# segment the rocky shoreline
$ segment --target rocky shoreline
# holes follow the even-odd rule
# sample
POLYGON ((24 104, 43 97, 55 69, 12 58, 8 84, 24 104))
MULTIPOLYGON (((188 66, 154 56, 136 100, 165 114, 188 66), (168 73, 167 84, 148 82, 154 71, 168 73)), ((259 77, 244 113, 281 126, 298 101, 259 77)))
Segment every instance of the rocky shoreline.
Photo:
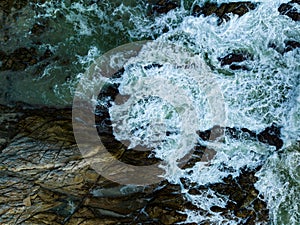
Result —
MULTIPOLYGON (((34 109, 9 108, 1 105, 0 125, 1 129, 0 138, 1 142, 0 167, 1 178, 0 219, 3 224, 141 224, 173 224, 180 221, 185 221, 186 215, 182 212, 186 209, 192 209, 200 212, 202 211, 187 201, 181 193, 181 187, 164 181, 158 184, 145 187, 122 186, 106 179, 94 171, 84 160, 76 145, 72 132, 71 109, 52 109, 48 108, 34 109)), ((191 188, 192 184, 182 181, 189 187, 191 195, 209 188, 223 195, 228 195, 231 201, 227 208, 214 208, 210 210, 224 214, 229 220, 232 215, 245 219, 247 218, 247 224, 254 224, 259 221, 267 223, 268 219, 268 211, 264 202, 258 198, 258 191, 253 187, 257 179, 254 175, 255 171, 244 170, 238 178, 234 179, 227 177, 223 183, 212 184, 205 187, 199 187, 191 188)), ((127 155, 120 154, 120 160, 127 155)))
MULTIPOLYGON (((184 197, 179 186, 164 181, 158 184, 141 188, 120 185, 108 180, 95 172, 84 160, 76 144, 72 128, 72 113, 70 108, 59 109, 44 107, 32 107, 21 102, 19 106, 10 107, 0 104, 0 224, 7 224, 106 224, 172 224, 186 220, 186 215, 182 212, 186 209, 191 209, 203 214, 207 213, 191 204, 184 197)), ((211 189, 222 195, 229 195, 230 203, 224 208, 212 208, 212 212, 218 212, 228 218, 237 217, 243 219, 247 225, 260 223, 269 224, 269 213, 265 202, 260 199, 254 185, 257 180, 255 174, 259 167, 252 170, 243 170, 240 176, 234 179, 230 177, 225 178, 222 183, 213 184, 203 187, 195 187, 187 181, 182 181, 193 195, 211 189)), ((49 63, 60 60, 67 65, 71 63, 63 60, 53 54, 50 49, 43 52, 38 52, 37 47, 42 44, 39 38, 47 29, 47 21, 41 21, 32 25, 29 30, 34 40, 32 46, 18 46, 10 51, 0 48, 0 71, 22 71, 33 66, 38 65, 36 73, 40 74, 49 63)), ((203 6, 195 5, 191 12, 193 16, 206 16, 214 14, 220 18, 219 23, 229 19, 227 13, 233 13, 241 16, 257 6, 250 2, 237 3, 219 5, 207 3, 203 6)), ((29 1, 6 0, 0 2, 0 21, 1 43, 8 43, 14 36, 5 25, 9 15, 17 15, 18 11, 27 5, 29 1)), ((250 139, 254 134, 261 142, 276 146, 279 150, 282 145, 278 137, 278 128, 272 128, 256 135, 247 130, 241 130, 234 128, 225 128, 232 136, 246 134, 250 139)), ((158 15, 180 7, 180 1, 171 0, 149 1, 151 11, 148 16, 158 15)), ((229 66, 232 70, 247 69, 234 64, 252 57, 242 53, 232 53, 220 59, 221 66, 229 66)), ((282 4, 278 10, 282 16, 286 16, 295 21, 300 21, 300 14, 293 9, 293 4, 300 4, 299 0, 293 0, 286 4, 282 4)), ((115 144, 113 150, 118 151, 118 160, 126 162, 134 159, 138 162, 147 163, 147 155, 128 155, 121 145, 117 150, 115 144)), ((286 48, 281 50, 281 54, 300 47, 300 43, 291 40, 285 43, 286 48)), ((201 131, 198 135, 204 139, 210 131, 201 131)), ((1 93, 0 98, 5 98, 5 93, 1 93)), ((276 46, 269 46, 276 49, 276 46)))

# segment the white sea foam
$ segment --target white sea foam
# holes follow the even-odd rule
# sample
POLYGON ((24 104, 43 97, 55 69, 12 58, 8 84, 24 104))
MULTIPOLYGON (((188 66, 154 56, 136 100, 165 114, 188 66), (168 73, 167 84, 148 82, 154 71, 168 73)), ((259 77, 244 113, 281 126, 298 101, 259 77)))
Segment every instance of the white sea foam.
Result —
MULTIPOLYGON (((287 1, 269 1, 260 3, 257 8, 240 18, 232 15, 230 20, 217 27, 216 17, 202 17, 196 18, 187 16, 181 19, 179 15, 186 15, 186 11, 173 11, 161 17, 155 22, 138 30, 134 35, 141 35, 146 30, 158 30, 164 26, 164 21, 181 21, 177 26, 168 25, 173 28, 158 39, 186 46, 193 52, 198 54, 210 64, 213 69, 215 84, 220 87, 225 103, 227 118, 223 121, 223 125, 231 127, 246 127, 258 133, 275 122, 282 128, 285 149, 299 138, 299 89, 300 71, 299 48, 283 54, 284 42, 288 40, 294 40, 299 41, 300 33, 299 25, 287 17, 279 15, 278 8, 280 4, 287 1), (251 55, 246 61, 239 64, 249 67, 249 70, 243 70, 231 71, 228 66, 222 67, 218 58, 233 52, 242 52, 251 55), (270 44, 275 44, 277 48, 270 48, 270 44)), ((275 148, 251 141, 241 140, 234 140, 227 138, 224 143, 207 143, 209 147, 211 144, 217 152, 209 167, 198 162, 193 168, 182 171, 171 166, 164 168, 167 170, 166 177, 171 182, 181 184, 180 178, 184 178, 200 185, 211 183, 220 182, 222 178, 230 174, 234 177, 239 175, 240 169, 245 167, 254 168, 265 161, 270 155, 272 160, 275 148), (221 163, 233 168, 232 172, 223 172, 220 168, 221 163)), ((282 224, 281 218, 285 217, 284 224, 294 224, 299 218, 297 202, 293 202, 292 197, 297 191, 297 184, 282 183, 282 181, 276 178, 277 169, 270 171, 271 166, 267 163, 265 169, 256 175, 261 179, 259 184, 266 183, 256 186, 262 195, 266 197, 271 216, 271 221, 275 224, 282 224), (289 198, 290 211, 283 210, 279 205, 284 203, 288 192, 290 192, 289 198)), ((221 200, 219 196, 204 194, 189 197, 194 204, 209 212, 211 205, 223 207, 226 201, 226 197, 221 200)), ((231 221, 215 213, 211 216, 203 215, 193 211, 187 211, 188 217, 188 222, 198 222, 209 221, 216 224, 237 224, 242 223, 238 219, 231 221)), ((299 162, 297 161, 285 165, 292 177, 297 177, 296 173, 299 167, 299 162)), ((166 156, 157 150, 156 155, 164 160, 170 160, 174 155, 169 158, 171 152, 164 149, 166 156)), ((185 77, 171 70, 172 73, 164 72, 164 76, 172 80, 172 76, 185 77)), ((205 106, 200 104, 193 104, 198 110, 207 113, 205 106)), ((138 84, 137 90, 143 91, 143 84, 138 84)), ((203 98, 206 93, 199 93, 196 98, 203 98)), ((207 129, 198 121, 198 128, 207 129)), ((149 61, 154 60, 153 55, 148 54, 149 61)), ((134 129, 130 124, 126 124, 128 129, 134 129)), ((192 99, 193 95, 186 92, 187 96, 192 99)), ((173 57, 168 54, 161 53, 162 57, 166 55, 173 57)), ((138 124, 138 116, 134 124, 138 124)), ((209 124, 210 127, 218 124, 209 124)), ((288 159, 295 158, 290 155, 288 159)), ((187 89, 193 89, 189 85, 187 89)), ((117 135, 120 139, 125 138, 117 135)), ((174 95, 178 94, 175 90, 174 95)))
MULTIPOLYGON (((264 1, 252 1, 258 3, 258 7, 239 18, 235 15, 230 15, 230 20, 219 25, 215 16, 197 18, 189 15, 190 9, 186 6, 155 17, 147 16, 145 8, 142 3, 112 4, 108 1, 104 1, 102 7, 86 4, 82 1, 71 3, 67 1, 55 2, 51 1, 39 6, 45 11, 37 17, 52 17, 64 14, 66 29, 73 31, 73 36, 64 35, 57 50, 63 52, 63 45, 74 46, 71 53, 77 56, 74 60, 84 68, 100 54, 109 49, 127 41, 145 38, 158 38, 153 44, 146 45, 138 57, 131 59, 125 66, 125 71, 122 77, 113 81, 120 84, 120 94, 132 96, 124 105, 115 104, 109 109, 112 119, 116 138, 120 140, 131 140, 130 148, 142 145, 154 149, 155 155, 165 161, 166 179, 173 183, 182 185, 180 178, 201 185, 219 182, 230 174, 233 178, 239 176, 241 168, 247 167, 251 169, 265 162, 264 166, 256 175, 259 180, 256 185, 261 197, 265 200, 270 211, 270 219, 273 224, 296 224, 300 220, 299 209, 299 150, 295 144, 300 136, 300 59, 299 48, 283 54, 285 46, 284 42, 288 40, 300 41, 300 25, 286 16, 279 15, 278 8, 280 4, 289 1, 268 0, 264 1), (276 153, 275 148, 252 140, 235 140, 226 136, 222 142, 210 140, 205 142, 198 139, 195 131, 209 129, 216 125, 232 127, 244 127, 258 133, 274 123, 282 127, 282 137, 284 141, 283 154, 276 153), (190 151, 198 141, 217 152, 208 167, 207 162, 198 162, 192 168, 181 169, 177 162, 190 151), (231 53, 243 53, 249 55, 248 59, 237 64, 248 68, 248 70, 232 70, 228 66, 222 66, 219 59, 231 53), (143 68, 153 63, 161 64, 162 67, 143 68), (222 164, 233 169, 229 171, 222 170, 222 164), (174 51, 171 46, 177 46, 180 51, 174 51), (109 36, 114 33, 114 38, 109 36)), ((212 206, 226 207, 227 196, 221 196, 211 190, 203 191, 197 195, 188 194, 184 187, 181 191, 192 203, 206 212, 204 214, 197 211, 187 210, 187 222, 202 222, 207 221, 213 224, 241 224, 242 220, 232 215, 232 220, 210 210, 212 206)), ((104 78, 101 82, 95 78, 84 86, 82 92, 87 93, 90 88, 105 82, 112 82, 104 78)), ((187 1, 181 1, 186 5, 192 5, 187 1)), ((217 0, 216 3, 232 2, 217 0)), ((57 88, 58 95, 64 95, 57 88)), ((204 0, 193 3, 203 4, 204 0)), ((97 96, 92 97, 96 104, 97 96)))

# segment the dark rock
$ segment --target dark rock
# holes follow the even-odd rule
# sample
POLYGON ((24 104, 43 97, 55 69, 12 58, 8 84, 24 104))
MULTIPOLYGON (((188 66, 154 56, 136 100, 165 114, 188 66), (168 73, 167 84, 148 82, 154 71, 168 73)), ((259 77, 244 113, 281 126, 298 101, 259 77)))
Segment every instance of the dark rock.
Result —
POLYGON ((233 138, 237 139, 241 138, 252 139, 256 139, 257 137, 256 133, 246 128, 242 128, 242 129, 226 127, 226 134, 232 137, 233 138))
POLYGON ((285 46, 284 53, 291 51, 297 48, 300 48, 300 43, 296 41, 290 40, 285 42, 285 46))
POLYGON ((244 70, 248 70, 247 66, 236 64, 252 58, 248 53, 231 53, 223 57, 219 57, 218 59, 221 63, 221 66, 229 65, 229 68, 233 70, 244 69, 244 70))
POLYGON ((41 61, 45 59, 50 58, 53 54, 51 50, 50 49, 46 49, 43 55, 44 56, 41 56, 39 60, 41 61))
POLYGON ((38 36, 45 32, 46 26, 43 24, 39 23, 35 23, 30 31, 31 33, 32 34, 38 36))
POLYGON ((203 6, 195 5, 193 9, 192 14, 194 16, 198 16, 202 15, 207 16, 214 14, 219 17, 219 24, 221 24, 223 20, 224 20, 228 21, 229 19, 228 15, 225 14, 232 13, 241 16, 250 11, 251 10, 255 9, 257 5, 253 3, 249 2, 241 2, 221 3, 223 4, 219 5, 216 3, 212 3, 208 1, 206 2, 205 2, 203 6))
POLYGON ((6 13, 7 14, 9 14, 12 10, 13 9, 19 10, 26 6, 28 4, 29 0, 1 0, 0 3, 0 10, 6 13))
MULTIPOLYGON (((209 216, 207 212, 199 208, 187 201, 181 191, 181 187, 164 181, 159 184, 144 187, 128 189, 125 193, 123 188, 132 188, 120 185, 106 179, 92 170, 83 158, 76 145, 73 134, 71 109, 36 108, 10 108, 0 105, 0 142, 4 137, 7 143, 2 149, 0 156, 0 191, 1 195, 0 202, 0 219, 3 224, 123 224, 172 224, 186 221, 184 210, 189 209, 209 216)), ((231 198, 226 208, 214 207, 210 210, 218 212, 230 219, 234 215, 240 218, 246 218, 251 225, 257 222, 267 223, 268 219, 268 211, 264 202, 258 198, 253 184, 258 180, 254 175, 256 171, 250 171, 244 170, 238 178, 234 179, 230 177, 224 179, 224 183, 211 184, 207 186, 199 187, 194 183, 182 180, 183 184, 189 189, 190 194, 195 194, 211 189, 222 195, 227 195, 231 198)), ((221 128, 216 128, 218 132, 221 128)))
MULTIPOLYGON (((247 218, 247 224, 257 224, 259 221, 263 223, 269 219, 269 212, 266 207, 266 203, 258 198, 258 191, 255 189, 254 185, 257 180, 255 173, 261 168, 257 168, 251 171, 247 170, 242 170, 239 176, 235 178, 231 176, 224 178, 222 183, 211 184, 204 186, 196 186, 193 189, 193 184, 191 184, 187 181, 182 181, 186 188, 189 189, 189 193, 192 195, 199 195, 204 191, 208 189, 215 191, 217 195, 224 196, 228 196, 229 200, 225 208, 213 206, 211 209, 213 212, 217 212, 231 220, 234 215, 240 218, 247 218)), ((197 209, 200 213, 201 209, 197 209)), ((194 211, 197 211, 195 208, 194 211)))
POLYGON ((152 68, 159 68, 163 66, 164 65, 153 63, 155 64, 150 64, 143 67, 145 68, 143 69, 148 70, 152 68))
POLYGON ((29 1, 27 0, 15 0, 13 6, 14 8, 18 10, 21 9, 28 4, 29 1))
POLYGON ((6 13, 6 14, 10 13, 11 9, 13 6, 14 1, 10 0, 4 0, 0 1, 0 10, 6 13))
POLYGON ((281 15, 285 15, 289 17, 293 20, 296 21, 300 21, 300 14, 297 10, 293 5, 294 4, 300 4, 298 0, 294 0, 288 3, 284 3, 279 6, 278 10, 281 15))
POLYGON ((151 10, 150 14, 163 14, 167 13, 171 10, 176 8, 180 6, 179 5, 178 1, 174 0, 148 0, 149 4, 150 4, 151 10))
POLYGON ((2 62, 2 64, 0 68, 0 71, 7 70, 20 71, 25 69, 29 66, 35 65, 35 64, 52 56, 53 54, 50 49, 45 50, 44 54, 42 56, 38 56, 38 54, 35 48, 31 47, 32 48, 26 48, 22 47, 17 49, 13 52, 11 54, 7 54, 4 52, 0 51, 0 59, 2 62))
POLYGON ((36 64, 38 62, 37 57, 37 53, 35 49, 33 48, 18 48, 20 49, 16 49, 13 53, 9 54, 2 53, 1 55, 2 64, 0 68, 0 70, 11 70, 16 71, 23 70, 28 66, 36 64))
POLYGON ((284 47, 280 47, 274 43, 270 43, 269 42, 268 47, 273 49, 277 51, 279 53, 283 55, 284 54, 290 51, 293 51, 295 49, 300 48, 300 43, 294 40, 287 40, 285 41, 284 42, 284 47))
MULTIPOLYGON (((0 52, 0 61, 5 61, 7 58, 7 54, 5 52, 1 51, 0 52)), ((0 68, 1 68, 1 67, 0 66, 0 68)))
POLYGON ((278 151, 283 146, 283 142, 281 138, 280 137, 281 133, 280 131, 280 127, 279 127, 275 125, 273 123, 271 127, 268 127, 257 135, 259 141, 263 142, 264 143, 268 144, 272 146, 275 146, 278 151))
POLYGON ((265 128, 262 132, 258 133, 257 133, 246 128, 239 128, 235 127, 231 128, 229 127, 223 128, 221 127, 216 131, 215 127, 209 130, 203 131, 197 131, 197 133, 202 140, 206 141, 210 140, 214 140, 219 137, 220 138, 223 134, 228 135, 232 138, 239 139, 243 138, 244 139, 257 140, 263 143, 276 147, 276 151, 282 148, 283 144, 281 137, 280 127, 274 124, 273 124, 269 127, 265 128))
POLYGON ((212 130, 206 130, 204 131, 197 131, 198 136, 203 140, 206 141, 208 141, 210 137, 211 131, 212 130))
POLYGON ((20 118, 22 115, 22 113, 12 112, 8 109, 5 107, 0 105, 0 112, 1 110, 0 119, 0 152, 4 149, 11 140, 15 137, 18 132, 18 122, 20 118))

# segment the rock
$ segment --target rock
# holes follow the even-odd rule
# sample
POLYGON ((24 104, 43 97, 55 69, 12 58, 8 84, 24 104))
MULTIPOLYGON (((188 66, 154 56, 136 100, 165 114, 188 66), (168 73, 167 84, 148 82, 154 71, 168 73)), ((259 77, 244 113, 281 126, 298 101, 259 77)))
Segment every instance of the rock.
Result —
POLYGON ((2 0, 0 3, 0 10, 5 12, 7 15, 11 10, 11 9, 13 6, 14 1, 12 0, 2 0))
POLYGON ((14 3, 13 7, 18 10, 22 8, 28 4, 28 0, 16 0, 14 3))
POLYGON ((0 119, 0 153, 7 145, 18 132, 18 122, 21 117, 24 114, 16 112, 12 112, 8 109, 5 107, 0 105, 0 112, 1 110, 0 119))
POLYGON ((207 16, 214 14, 219 17, 219 24, 221 24, 223 20, 228 21, 229 19, 228 15, 226 14, 232 13, 241 16, 250 11, 256 8, 257 4, 250 2, 241 2, 221 3, 223 4, 219 5, 216 3, 212 3, 208 1, 206 1, 203 6, 195 5, 192 11, 192 15, 197 17, 198 16, 202 15, 207 16))
POLYGON ((291 51, 297 48, 300 48, 300 43, 296 41, 290 40, 289 40, 285 42, 285 46, 284 53, 291 51))
POLYGON ((179 7, 179 1, 173 0, 148 0, 148 2, 150 5, 151 9, 150 14, 163 14, 167 13, 171 10, 176 8, 179 7))
POLYGON ((300 48, 300 43, 294 40, 285 40, 284 42, 284 46, 282 47, 279 46, 274 43, 269 43, 268 47, 273 49, 277 51, 279 53, 283 55, 288 52, 293 51, 295 49, 300 48))
POLYGON ((29 1, 27 0, 1 0, 0 5, 0 10, 4 11, 7 15, 8 14, 12 11, 15 10, 19 10, 26 6, 27 5, 29 1))
POLYGON ((15 51, 8 55, 9 54, 2 54, 2 64, 0 68, 0 70, 11 70, 16 71, 23 70, 29 66, 36 64, 38 62, 37 55, 35 48, 19 48, 15 50, 15 51))
MULTIPOLYGON (((256 224, 260 222, 263 224, 269 219, 269 212, 266 208, 266 203, 258 198, 258 191, 255 189, 254 184, 257 180, 257 177, 255 177, 255 172, 261 168, 256 168, 254 171, 242 170, 239 176, 235 178, 229 176, 223 179, 222 183, 210 184, 206 186, 196 186, 193 188, 194 184, 192 184, 187 181, 183 180, 185 187, 189 189, 189 194, 196 195, 200 194, 208 188, 216 193, 220 196, 228 196, 228 201, 226 207, 227 208, 223 208, 214 206, 210 208, 213 212, 217 212, 229 219, 227 220, 232 220, 234 216, 236 216, 242 219, 245 218, 247 222, 242 224, 256 224), (260 209, 257 211, 255 210, 260 209)), ((198 209, 199 213, 202 209, 198 209)))
POLYGON ((204 131, 197 131, 197 133, 202 140, 206 141, 210 140, 214 140, 217 138, 219 138, 225 134, 230 136, 232 138, 238 139, 242 138, 246 139, 257 140, 263 143, 276 147, 276 151, 282 148, 283 144, 281 137, 280 127, 274 124, 273 123, 270 127, 266 127, 262 132, 257 133, 246 128, 228 127, 213 127, 212 129, 204 131))
POLYGON ((7 57, 6 53, 0 50, 0 61, 6 60, 4 59, 7 57))
POLYGON ((39 62, 51 57, 53 54, 49 49, 45 50, 44 54, 41 56, 39 56, 35 48, 31 47, 32 48, 23 48, 23 47, 17 49, 10 54, 6 54, 5 52, 0 51, 0 60, 2 61, 2 65, 0 67, 0 71, 10 70, 15 71, 20 71, 25 69, 29 66, 33 66, 39 62))
POLYGON ((38 36, 45 32, 46 26, 46 25, 39 23, 35 23, 30 31, 31 33, 32 34, 38 36))
POLYGON ((228 65, 229 65, 229 68, 233 70, 240 70, 238 69, 248 70, 248 68, 247 67, 243 65, 239 65, 239 63, 240 63, 247 60, 252 59, 252 56, 247 53, 231 53, 223 57, 219 57, 218 59, 221 63, 221 65, 222 67, 228 65))
MULTIPOLYGON (((0 219, 3 224, 91 224, 171 224, 185 221, 186 215, 182 212, 186 209, 190 209, 200 213, 207 213, 186 200, 179 185, 170 184, 166 181, 146 187, 124 186, 110 181, 95 172, 83 158, 77 146, 73 136, 71 114, 71 109, 33 108, 10 108, 0 105, 0 122, 1 138, 5 140, 6 144, 0 153, 0 219)), ((254 175, 255 171, 244 171, 238 179, 227 178, 222 184, 212 184, 207 187, 200 187, 190 188, 191 195, 210 188, 221 194, 229 195, 233 202, 225 208, 213 208, 229 218, 232 213, 241 218, 247 218, 249 224, 253 224, 257 221, 267 222, 267 211, 265 203, 257 198, 257 192, 253 185, 256 181, 254 175)), ((130 157, 120 153, 119 158, 130 157)), ((215 128, 220 132, 220 128, 215 128)))
POLYGON ((274 124, 273 124, 269 127, 265 128, 265 130, 264 130, 257 135, 258 140, 261 142, 266 143, 272 146, 275 146, 277 150, 281 149, 283 145, 283 142, 281 138, 280 137, 281 133, 280 131, 280 127, 279 127, 274 124))
POLYGON ((278 10, 281 15, 285 15, 289 17, 293 20, 296 21, 300 21, 300 14, 296 8, 295 8, 293 4, 300 4, 299 0, 293 0, 288 3, 282 3, 278 9, 278 10))

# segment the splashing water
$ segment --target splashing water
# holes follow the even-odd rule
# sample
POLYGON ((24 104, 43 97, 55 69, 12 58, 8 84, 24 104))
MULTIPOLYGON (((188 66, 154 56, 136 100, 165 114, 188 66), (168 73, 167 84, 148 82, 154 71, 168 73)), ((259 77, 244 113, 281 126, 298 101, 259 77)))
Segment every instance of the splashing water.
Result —
MULTIPOLYGON (((128 64, 120 81, 120 93, 133 97, 124 106, 114 105, 110 110, 115 127, 115 137, 120 140, 131 140, 130 148, 140 144, 155 148, 155 156, 170 163, 164 168, 166 172, 165 176, 170 182, 179 184, 183 187, 182 178, 199 186, 219 182, 226 176, 237 177, 243 168, 255 168, 264 163, 262 170, 257 173, 258 180, 256 187, 269 206, 271 221, 275 224, 297 224, 299 218, 299 149, 296 144, 300 134, 299 125, 299 93, 300 67, 299 48, 282 54, 284 42, 288 40, 299 41, 300 33, 299 25, 285 16, 279 16, 278 9, 280 2, 271 2, 259 3, 257 8, 240 18, 232 15, 229 21, 218 26, 215 16, 194 18, 186 15, 187 11, 174 11, 156 20, 162 22, 180 15, 185 15, 177 21, 178 25, 159 37, 157 41, 183 46, 206 62, 211 68, 205 71, 207 76, 213 76, 214 85, 220 87, 222 100, 227 117, 215 123, 207 118, 213 111, 207 107, 206 94, 202 88, 209 84, 199 73, 195 76, 189 71, 184 71, 164 64, 171 61, 175 64, 180 64, 182 59, 173 53, 176 60, 172 61, 173 54, 166 53, 161 49, 144 51, 134 60, 136 67, 128 64), (245 127, 253 131, 259 132, 275 123, 282 127, 282 138, 284 142, 284 154, 278 154, 273 147, 251 140, 235 140, 226 136, 222 142, 209 141, 205 145, 215 150, 216 154, 208 167, 200 162, 188 169, 180 169, 174 161, 180 159, 186 152, 179 149, 182 145, 187 151, 198 141, 192 137, 196 130, 204 130, 216 125, 231 127, 245 127), (183 116, 190 118, 198 122, 191 121, 183 130, 179 117, 183 115, 180 111, 169 106, 167 102, 147 97, 160 95, 167 96, 188 96, 185 108, 190 113, 183 116), (230 67, 222 66, 219 59, 231 53, 240 53, 252 55, 239 64, 247 68, 233 71, 230 67), (141 69, 151 62, 162 63, 163 67, 147 70, 141 69), (164 142, 157 146, 156 133, 164 142), (177 89, 168 87, 168 82, 177 84, 177 89), (165 136, 166 131, 177 134, 170 137, 165 136), (178 140, 186 140, 191 145, 183 145, 178 140), (144 81, 145 77, 159 82, 157 83, 144 81), (197 86, 195 81, 201 80, 205 85, 197 86), (232 168, 232 171, 225 171, 221 165, 232 168), (163 121, 164 126, 159 126, 157 121, 163 121), (278 48, 270 48, 272 43, 278 48), (189 132, 185 137, 183 132, 189 132), (282 172, 288 176, 280 175, 282 172), (163 59, 167 56, 168 60, 163 59)), ((211 206, 225 207, 228 201, 227 196, 221 196, 211 190, 197 195, 186 194, 187 198, 196 206, 211 214, 204 216, 192 210, 187 210, 187 222, 201 222, 208 221, 214 224, 242 224, 241 219, 233 216, 231 220, 211 210, 211 206)), ((134 35, 148 35, 149 28, 161 26, 158 22, 138 30, 134 35)), ((181 193, 187 193, 186 187, 181 193)))
MULTIPOLYGON (((212 205, 225 208, 229 200, 227 196, 221 196, 211 189, 195 194, 188 194, 188 188, 182 181, 200 186, 219 182, 230 175, 234 178, 238 177, 242 169, 262 167, 256 174, 258 180, 255 185, 262 199, 267 202, 272 224, 298 224, 300 220, 299 206, 300 172, 300 48, 284 52, 286 41, 300 41, 300 24, 286 16, 280 15, 278 11, 280 4, 289 1, 269 0, 258 2, 258 6, 241 17, 231 14, 229 20, 220 24, 215 16, 197 17, 191 16, 190 8, 195 4, 203 5, 205 1, 181 1, 181 7, 162 15, 149 16, 144 1, 104 1, 98 4, 91 1, 74 1, 50 1, 37 5, 37 18, 50 18, 50 28, 54 23, 59 24, 47 39, 54 53, 73 62, 67 71, 73 76, 70 81, 53 84, 54 95, 51 104, 59 102, 68 105, 78 81, 84 77, 83 71, 99 56, 108 50, 130 41, 146 39, 156 39, 143 48, 137 57, 131 58, 124 66, 124 72, 121 77, 111 81, 119 85, 119 94, 131 96, 124 104, 114 104, 109 109, 116 139, 121 141, 130 140, 129 149, 141 145, 153 149, 154 155, 164 161, 165 178, 170 182, 182 186, 182 192, 190 202, 208 213, 204 215, 192 210, 186 210, 187 222, 208 222, 212 224, 240 224, 244 221, 233 215, 231 219, 211 210, 212 205), (216 140, 201 140, 195 132, 210 129, 214 126, 245 128, 258 133, 274 124, 280 126, 283 146, 280 152, 276 151, 275 147, 247 138, 234 139, 228 135, 216 140), (198 162, 190 168, 179 167, 179 162, 198 143, 215 152, 208 162, 198 162), (244 60, 235 64, 241 69, 233 69, 228 65, 222 65, 220 60, 230 54, 241 54, 249 56, 244 60)), ((41 76, 34 79, 42 81, 38 85, 44 85, 48 78, 59 77, 64 66, 60 64, 50 64, 41 76)), ((45 92, 45 98, 49 98, 50 94, 45 92)), ((217 3, 230 2, 218 0, 217 3)), ((97 102, 97 96, 92 100, 97 102)))

